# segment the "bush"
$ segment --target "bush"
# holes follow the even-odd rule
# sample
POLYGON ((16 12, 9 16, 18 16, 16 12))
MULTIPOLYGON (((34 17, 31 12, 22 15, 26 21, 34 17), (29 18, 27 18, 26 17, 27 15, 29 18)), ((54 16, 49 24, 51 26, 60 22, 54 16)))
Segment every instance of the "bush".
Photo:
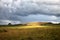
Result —
POLYGON ((6 32, 8 31, 4 29, 0 29, 0 32, 6 32))
POLYGON ((8 25, 12 25, 10 22, 8 25))
POLYGON ((29 40, 34 40, 30 37, 26 38, 29 40))

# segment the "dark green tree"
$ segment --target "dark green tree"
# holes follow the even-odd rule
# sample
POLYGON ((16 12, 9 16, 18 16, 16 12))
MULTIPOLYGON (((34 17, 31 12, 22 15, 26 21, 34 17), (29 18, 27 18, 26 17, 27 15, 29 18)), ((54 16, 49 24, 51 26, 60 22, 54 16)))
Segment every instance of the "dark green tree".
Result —
POLYGON ((8 25, 12 25, 10 22, 8 25))

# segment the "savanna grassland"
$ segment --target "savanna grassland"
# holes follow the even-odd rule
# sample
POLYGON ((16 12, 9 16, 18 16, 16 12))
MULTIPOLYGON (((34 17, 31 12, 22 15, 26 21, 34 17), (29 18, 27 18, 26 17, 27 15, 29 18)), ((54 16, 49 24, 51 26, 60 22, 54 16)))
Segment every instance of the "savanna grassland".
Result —
POLYGON ((45 27, 41 26, 29 26, 19 27, 15 26, 17 27, 0 27, 0 40, 60 40, 60 27, 53 27, 47 26, 48 27, 43 26, 45 27))

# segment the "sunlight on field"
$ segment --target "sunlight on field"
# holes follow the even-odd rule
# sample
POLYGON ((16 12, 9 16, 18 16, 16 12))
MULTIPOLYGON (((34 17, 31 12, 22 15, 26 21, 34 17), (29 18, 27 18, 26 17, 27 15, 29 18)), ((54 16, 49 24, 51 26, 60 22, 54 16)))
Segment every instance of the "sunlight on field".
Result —
POLYGON ((42 27, 46 27, 44 26, 24 26, 19 28, 35 28, 42 27))
POLYGON ((46 28, 48 26, 21 26, 17 27, 9 27, 7 28, 17 29, 15 28, 20 29, 23 28, 21 29, 30 28, 46 28))

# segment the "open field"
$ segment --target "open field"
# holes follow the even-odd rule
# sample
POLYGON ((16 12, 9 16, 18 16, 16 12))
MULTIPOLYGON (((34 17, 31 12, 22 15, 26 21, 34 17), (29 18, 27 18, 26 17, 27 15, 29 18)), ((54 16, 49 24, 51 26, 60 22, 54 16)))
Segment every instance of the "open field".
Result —
POLYGON ((60 27, 51 27, 39 26, 25 26, 23 27, 0 27, 0 40, 60 40, 60 27))

